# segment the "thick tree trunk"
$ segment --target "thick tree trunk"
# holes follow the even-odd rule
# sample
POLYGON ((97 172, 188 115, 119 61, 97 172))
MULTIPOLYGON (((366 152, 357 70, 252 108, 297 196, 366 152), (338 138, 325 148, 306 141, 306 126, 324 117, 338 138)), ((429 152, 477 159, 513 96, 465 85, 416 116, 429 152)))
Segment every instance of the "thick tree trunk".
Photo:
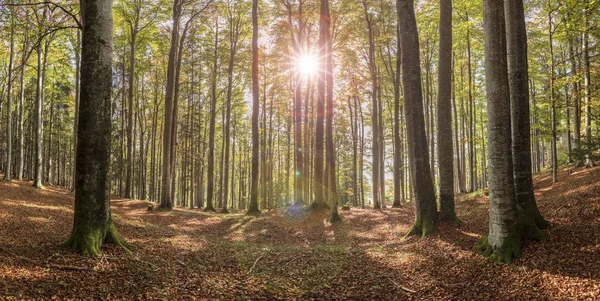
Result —
POLYGON ((527 55, 527 37, 523 1, 519 0, 505 0, 507 48, 512 122, 512 141, 513 169, 515 190, 518 206, 524 213, 534 220, 538 227, 545 228, 549 225, 539 212, 536 202, 533 189, 531 167, 531 153, 529 91, 528 66, 527 55))
POLYGON ((488 116, 488 135, 490 171, 490 205, 489 234, 481 239, 475 248, 493 261, 511 264, 513 259, 521 256, 521 239, 526 227, 533 224, 532 229, 539 231, 530 220, 521 216, 518 211, 513 172, 513 162, 511 146, 512 137, 505 134, 511 131, 511 109, 507 59, 507 39, 505 25, 504 5, 501 1, 489 0, 484 0, 484 19, 486 66, 486 85, 488 116))
POLYGON ((171 191, 172 179, 171 157, 172 137, 174 97, 175 71, 177 61, 176 58, 178 49, 179 31, 181 8, 181 0, 174 0, 173 7, 173 27, 172 31, 170 51, 168 60, 167 79, 165 98, 165 110, 163 131, 162 176, 160 207, 166 209, 171 209, 173 206, 173 200, 171 191))
POLYGON ((110 207, 110 184, 109 173, 111 142, 111 108, 113 32, 112 13, 112 0, 81 0, 83 30, 80 117, 78 134, 80 143, 77 152, 76 188, 73 230, 71 236, 63 246, 72 248, 84 254, 98 255, 103 242, 113 242, 127 250, 129 245, 121 236, 113 224, 110 207))
POLYGON ((403 84, 405 95, 405 110, 409 156, 409 160, 412 166, 411 175, 413 182, 411 186, 414 194, 416 209, 416 222, 407 235, 419 235, 426 236, 434 231, 437 209, 429 161, 428 147, 425 129, 423 109, 423 99, 421 83, 421 71, 419 53, 419 41, 413 0, 398 0, 397 4, 400 11, 399 19, 401 31, 402 71, 403 84))

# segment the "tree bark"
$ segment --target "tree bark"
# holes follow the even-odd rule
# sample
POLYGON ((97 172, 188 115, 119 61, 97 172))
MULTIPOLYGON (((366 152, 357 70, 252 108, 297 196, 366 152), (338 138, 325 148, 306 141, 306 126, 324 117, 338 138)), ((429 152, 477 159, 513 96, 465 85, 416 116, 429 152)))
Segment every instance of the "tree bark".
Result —
POLYGON ((548 224, 539 211, 536 202, 533 189, 531 166, 531 153, 529 91, 527 52, 527 38, 523 0, 505 0, 505 10, 508 64, 512 127, 512 148, 514 183, 517 202, 520 209, 531 218, 541 228, 547 228, 548 224))
POLYGON ((439 26, 440 42, 438 74, 438 81, 437 118, 438 128, 437 135, 437 146, 439 165, 440 209, 440 218, 460 224, 461 223, 456 215, 454 197, 454 169, 453 150, 452 135, 452 104, 451 104, 452 92, 452 0, 440 0, 440 22, 439 26))
POLYGON ((168 60, 167 75, 167 80, 165 98, 165 110, 163 131, 162 170, 161 199, 159 207, 170 210, 173 206, 173 200, 171 190, 172 180, 171 153, 173 118, 175 74, 176 63, 176 59, 178 48, 179 32, 181 8, 181 0, 174 0, 173 7, 173 24, 170 51, 168 60))
POLYGON ((476 245, 476 249, 494 261, 510 264, 513 259, 521 256, 521 239, 528 221, 532 224, 530 220, 521 217, 518 212, 513 173, 513 162, 511 146, 512 137, 505 134, 511 131, 511 108, 507 58, 507 40, 505 22, 504 4, 500 1, 490 0, 484 0, 484 14, 486 85, 488 116, 488 131, 490 183, 490 205, 489 234, 481 239, 476 245))
POLYGON ((400 11, 399 19, 401 31, 402 75, 405 98, 405 115, 407 130, 409 157, 412 166, 411 175, 413 182, 412 187, 416 208, 416 220, 414 225, 407 235, 419 235, 426 236, 434 231, 437 212, 434 190, 429 163, 428 147, 424 121, 422 88, 421 83, 421 71, 419 53, 419 40, 413 0, 398 0, 397 4, 400 11))
POLYGON ((111 144, 111 110, 113 31, 112 0, 81 0, 81 6, 83 29, 81 85, 81 99, 79 127, 78 133, 80 144, 77 150, 76 188, 73 230, 71 236, 63 246, 72 248, 82 253, 97 256, 103 243, 110 242, 117 244, 126 250, 130 246, 118 232, 112 221, 110 206, 110 183, 109 172, 111 144))
POLYGON ((14 43, 15 43, 14 39, 15 31, 13 21, 14 16, 13 9, 14 8, 10 8, 11 16, 10 25, 10 45, 9 64, 7 72, 7 112, 6 139, 7 143, 6 160, 6 167, 4 177, 4 181, 11 181, 12 149, 12 118, 13 96, 13 75, 14 53, 14 43))
POLYGON ((261 214, 258 205, 259 158, 259 130, 258 126, 259 114, 259 56, 258 39, 259 35, 258 14, 258 0, 252 0, 252 26, 253 30, 252 41, 252 114, 252 151, 251 174, 250 197, 247 214, 252 215, 261 214))

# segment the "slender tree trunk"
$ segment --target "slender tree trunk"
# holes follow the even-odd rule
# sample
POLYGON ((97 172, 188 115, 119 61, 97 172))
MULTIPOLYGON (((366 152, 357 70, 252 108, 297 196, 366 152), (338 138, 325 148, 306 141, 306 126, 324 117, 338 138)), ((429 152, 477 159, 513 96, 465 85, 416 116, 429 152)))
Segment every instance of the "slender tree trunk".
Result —
POLYGON ((331 210, 329 220, 331 223, 341 221, 338 211, 338 197, 336 175, 336 160, 334 144, 333 129, 334 106, 333 101, 333 53, 330 29, 331 25, 331 20, 329 4, 329 0, 321 0, 321 28, 320 35, 324 35, 324 40, 326 47, 326 84, 327 88, 326 127, 326 161, 328 173, 328 189, 327 194, 329 198, 327 203, 331 206, 331 210))
POLYGON ((585 112, 586 140, 588 153, 592 151, 592 141, 591 136, 592 130, 592 126, 591 93, 591 72, 589 50, 590 49, 589 34, 590 23, 589 18, 589 8, 587 3, 584 9, 584 21, 583 44, 583 61, 584 83, 584 88, 585 105, 586 107, 585 112))
MULTIPOLYGON (((315 131, 314 173, 313 171, 314 187, 314 201, 312 205, 314 209, 325 208, 329 206, 325 203, 324 179, 324 161, 325 151, 324 142, 325 126, 324 122, 325 116, 325 106, 327 87, 326 76, 325 74, 326 64, 324 64, 323 59, 319 59, 319 67, 317 89, 317 105, 315 131)), ((319 42, 319 57, 323 58, 327 57, 327 46, 326 31, 328 30, 324 15, 326 2, 321 1, 320 5, 319 42)))
POLYGON ((474 149, 474 124, 473 101, 474 103, 472 92, 472 66, 471 49, 470 32, 471 31, 467 30, 467 48, 468 70, 468 95, 469 127, 468 132, 469 140, 469 179, 470 185, 469 192, 472 192, 476 190, 476 161, 474 149))
POLYGON ((13 96, 13 75, 14 53, 15 48, 14 45, 15 41, 14 40, 15 31, 13 21, 13 10, 14 9, 10 8, 11 16, 10 25, 10 47, 9 64, 7 72, 7 119, 6 132, 7 150, 6 167, 4 177, 4 181, 11 181, 12 149, 12 118, 13 96))
POLYGON ((261 214, 258 206, 259 154, 259 130, 258 126, 259 114, 259 59, 258 36, 259 36, 258 19, 258 0, 252 0, 252 22, 253 26, 252 47, 252 96, 253 100, 252 105, 252 153, 250 199, 248 210, 248 215, 257 214, 261 214))
POLYGON ((37 73, 36 96, 35 113, 36 126, 35 135, 36 146, 35 150, 35 170, 34 187, 38 188, 42 188, 43 160, 43 118, 42 114, 43 108, 43 87, 42 89, 43 82, 42 78, 43 76, 42 49, 41 42, 37 48, 37 64, 38 68, 37 73))
MULTIPOLYGON (((553 12, 551 8, 548 14, 549 28, 549 38, 550 60, 549 88, 551 108, 551 124, 552 139, 551 148, 552 170, 552 183, 556 183, 558 179, 557 136, 557 127, 556 106, 555 91, 554 87, 555 77, 554 49, 553 40, 554 32, 554 28, 552 16, 553 12)), ((551 5, 550 0, 547 4, 551 5)))
POLYGON ((440 0, 440 22, 439 27, 440 33, 440 42, 438 74, 438 79, 437 122, 438 126, 437 137, 439 168, 440 206, 440 218, 448 220, 460 224, 460 220, 456 217, 454 197, 454 166, 452 140, 452 121, 452 31, 452 0, 440 0))
MULTIPOLYGON (((569 42, 569 51, 571 71, 571 92, 573 100, 573 139, 575 143, 575 148, 578 149, 581 147, 581 111, 579 91, 579 85, 577 80, 578 76, 577 61, 573 45, 573 38, 571 38, 569 42)), ((584 158, 578 158, 581 160, 584 158)))
POLYGON ((208 161, 208 169, 207 203, 204 211, 216 211, 213 205, 214 193, 214 182, 215 140, 215 126, 217 98, 217 93, 216 88, 217 84, 218 46, 218 36, 219 34, 218 19, 217 17, 214 47, 214 57, 212 74, 211 93, 210 122, 208 152, 209 150, 208 161))
MULTIPOLYGON (((403 192, 403 177, 404 169, 402 140, 401 133, 401 102, 400 98, 401 80, 401 61, 402 63, 401 55, 401 40, 400 25, 398 21, 396 31, 397 47, 396 62, 395 75, 393 76, 394 82, 394 160, 394 193, 393 208, 397 208, 401 207, 404 201, 403 192)), ((400 19, 400 7, 397 7, 397 18, 400 19)))
POLYGON ((224 126, 225 132, 224 142, 225 146, 224 162, 225 162, 224 170, 223 193, 223 206, 222 213, 228 213, 228 201, 229 193, 228 194, 229 179, 230 146, 230 133, 231 111, 231 103, 233 84, 233 72, 235 56, 237 51, 237 45, 239 34, 239 26, 238 28, 239 21, 234 17, 230 17, 230 31, 229 35, 230 41, 230 55, 228 69, 228 82, 226 104, 226 118, 224 126))
POLYGON ((133 142, 134 104, 134 83, 135 63, 136 59, 135 57, 138 27, 137 29, 138 18, 136 18, 130 28, 131 38, 130 44, 128 86, 127 99, 128 103, 127 132, 127 160, 126 181, 124 198, 129 199, 133 199, 133 182, 134 148, 133 142))
POLYGON ((373 201, 374 209, 381 209, 380 198, 380 191, 379 183, 380 172, 379 170, 380 166, 379 155, 380 157, 379 144, 379 109, 377 92, 378 90, 378 83, 377 68, 375 60, 375 46, 373 22, 373 16, 369 13, 369 9, 366 2, 364 0, 363 3, 368 30, 369 46, 369 53, 368 57, 369 63, 369 69, 371 77, 372 116, 372 171, 373 193, 373 201))

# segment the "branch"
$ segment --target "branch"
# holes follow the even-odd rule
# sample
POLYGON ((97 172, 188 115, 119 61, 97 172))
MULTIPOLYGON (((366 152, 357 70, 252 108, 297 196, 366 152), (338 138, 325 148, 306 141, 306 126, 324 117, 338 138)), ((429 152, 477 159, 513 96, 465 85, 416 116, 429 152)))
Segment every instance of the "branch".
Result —
POLYGON ((52 5, 56 8, 58 8, 71 17, 76 24, 77 24, 77 28, 81 29, 82 31, 83 27, 76 15, 71 11, 68 10, 64 7, 52 1, 46 1, 42 2, 29 3, 17 4, 10 4, 8 3, 0 4, 0 6, 31 6, 48 5, 52 5))

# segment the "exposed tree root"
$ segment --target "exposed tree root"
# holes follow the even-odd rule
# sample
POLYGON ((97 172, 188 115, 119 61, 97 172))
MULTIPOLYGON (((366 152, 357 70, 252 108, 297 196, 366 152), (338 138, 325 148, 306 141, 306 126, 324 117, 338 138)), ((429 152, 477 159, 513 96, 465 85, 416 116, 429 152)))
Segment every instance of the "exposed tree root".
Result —
POLYGON ((418 216, 416 221, 415 222, 415 223, 411 229, 405 236, 406 237, 414 235, 420 235, 424 237, 434 232, 436 227, 433 219, 428 218, 424 216, 418 216))
POLYGON ((130 248, 134 247, 126 241, 119 233, 111 222, 106 232, 101 229, 96 229, 88 227, 86 228, 76 228, 69 239, 65 243, 60 246, 63 248, 70 248, 81 253, 81 255, 90 255, 96 257, 101 254, 101 247, 104 242, 112 243, 122 248, 127 253, 131 253, 130 248))
POLYGON ((506 239, 503 244, 495 249, 488 243, 488 235, 486 235, 479 240, 475 245, 474 250, 491 260, 498 263, 511 264, 514 259, 519 259, 522 255, 522 249, 521 244, 524 239, 529 239, 538 241, 545 240, 545 236, 533 220, 520 212, 518 216, 518 219, 510 234, 506 239))

